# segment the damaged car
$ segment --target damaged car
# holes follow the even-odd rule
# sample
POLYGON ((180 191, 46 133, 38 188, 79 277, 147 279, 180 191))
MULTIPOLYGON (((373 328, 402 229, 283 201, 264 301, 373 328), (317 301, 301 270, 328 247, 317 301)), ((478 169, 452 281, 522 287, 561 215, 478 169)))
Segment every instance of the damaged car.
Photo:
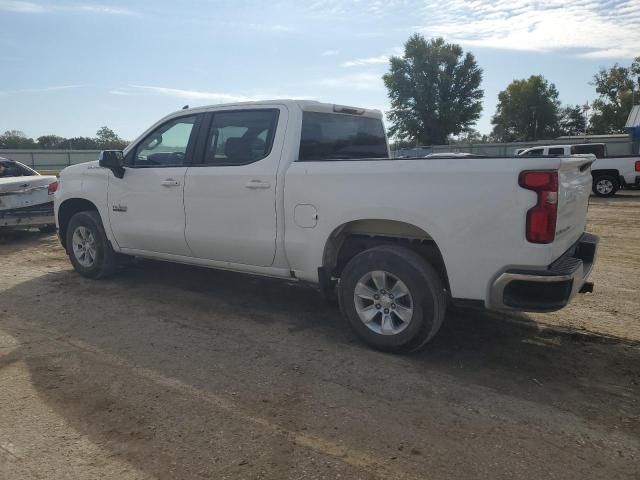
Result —
POLYGON ((0 230, 9 229, 38 228, 44 233, 55 232, 55 221, 53 207, 54 193, 59 185, 56 176, 41 175, 29 167, 19 162, 0 157, 0 230))

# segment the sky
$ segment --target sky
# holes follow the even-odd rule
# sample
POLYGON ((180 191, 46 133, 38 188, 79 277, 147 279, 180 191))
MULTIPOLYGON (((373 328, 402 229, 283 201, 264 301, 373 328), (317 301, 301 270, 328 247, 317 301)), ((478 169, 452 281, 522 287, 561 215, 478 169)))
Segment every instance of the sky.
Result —
POLYGON ((476 128, 489 134, 498 94, 514 79, 540 73, 557 86, 563 104, 583 104, 597 97, 590 81, 600 67, 608 67, 617 62, 627 66, 640 52, 640 0, 589 1, 453 0, 442 2, 419 0, 201 0, 183 1, 151 0, 106 2, 0 0, 0 131, 19 129, 34 138, 48 133, 63 136, 94 136, 98 128, 105 124, 130 141, 163 116, 182 107, 277 98, 302 98, 386 110, 390 107, 381 77, 388 69, 388 56, 401 54, 404 42, 416 31, 428 38, 439 35, 473 53, 483 70, 484 110, 476 128))

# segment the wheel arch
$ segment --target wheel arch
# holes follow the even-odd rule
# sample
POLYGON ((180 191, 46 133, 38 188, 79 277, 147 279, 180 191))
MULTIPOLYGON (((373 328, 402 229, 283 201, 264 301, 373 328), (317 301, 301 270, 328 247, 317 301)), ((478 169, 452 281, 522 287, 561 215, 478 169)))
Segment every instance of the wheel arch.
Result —
POLYGON ((592 170, 591 173, 594 180, 598 177, 607 175, 609 176, 613 176, 617 179, 619 178, 620 174, 618 170, 616 169, 598 169, 596 170, 592 170))
POLYGON ((93 202, 82 198, 68 198, 59 206, 57 214, 59 234, 60 240, 64 248, 66 249, 66 233, 69 222, 76 213, 83 211, 96 211, 100 215, 98 208, 93 202))
POLYGON ((440 248, 431 234, 422 228, 412 223, 403 221, 376 218, 352 220, 344 223, 335 228, 329 236, 324 246, 320 284, 331 282, 331 279, 339 277, 349 260, 362 251, 380 245, 401 245, 419 254, 429 262, 436 270, 449 291, 449 282, 444 258, 440 248))

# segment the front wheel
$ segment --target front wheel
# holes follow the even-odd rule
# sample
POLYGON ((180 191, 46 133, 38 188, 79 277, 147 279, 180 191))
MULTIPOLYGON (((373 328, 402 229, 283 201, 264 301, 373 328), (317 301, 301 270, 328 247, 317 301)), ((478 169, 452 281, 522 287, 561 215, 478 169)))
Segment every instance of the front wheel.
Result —
POLYGON ((385 245, 367 250, 354 257, 347 265, 341 275, 339 286, 339 300, 344 315, 356 333, 369 345, 377 349, 394 352, 405 352, 419 349, 435 336, 443 321, 446 309, 446 294, 443 284, 434 268, 424 259, 414 252, 405 248, 391 245, 385 245))
POLYGON ((608 175, 601 175, 594 178, 593 183, 592 190, 595 195, 601 197, 610 197, 614 195, 618 191, 619 187, 619 181, 614 176, 608 175))
POLYGON ((72 217, 68 225, 66 235, 66 249, 74 269, 83 276, 95 279, 106 277, 114 272, 117 268, 117 257, 108 240, 99 215, 96 211, 81 211, 72 217))

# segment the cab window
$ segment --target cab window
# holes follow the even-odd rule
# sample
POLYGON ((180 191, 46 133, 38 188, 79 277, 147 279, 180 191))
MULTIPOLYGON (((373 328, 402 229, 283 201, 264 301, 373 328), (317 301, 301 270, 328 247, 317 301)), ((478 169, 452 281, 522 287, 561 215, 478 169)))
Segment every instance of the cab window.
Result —
POLYGON ((237 165, 244 165, 258 161, 268 156, 271 150, 276 128, 279 110, 275 109, 262 109, 258 110, 241 110, 215 113, 209 133, 205 155, 205 164, 210 165, 222 166, 237 165))
POLYGON ((186 161, 187 149, 196 120, 196 116, 192 115, 171 120, 157 128, 140 142, 136 148, 132 158, 132 166, 141 167, 174 166, 180 166, 185 165, 186 161))

